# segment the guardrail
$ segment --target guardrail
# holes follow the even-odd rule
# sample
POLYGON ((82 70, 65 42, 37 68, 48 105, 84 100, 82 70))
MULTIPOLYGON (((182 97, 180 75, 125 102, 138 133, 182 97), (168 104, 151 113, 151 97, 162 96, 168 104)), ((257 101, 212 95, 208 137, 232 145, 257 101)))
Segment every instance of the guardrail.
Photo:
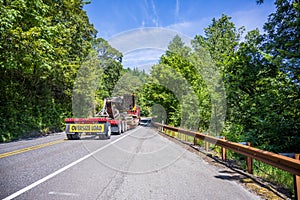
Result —
MULTIPOLYGON (((222 147, 222 158, 226 160, 226 148, 240 154, 244 155, 247 157, 246 159, 249 173, 252 173, 252 159, 255 159, 261 161, 270 165, 291 173, 294 174, 295 195, 297 200, 300 200, 300 165, 299 154, 295 154, 295 159, 278 154, 251 147, 249 143, 247 145, 233 142, 229 141, 224 138, 218 138, 201 133, 170 126, 157 123, 154 122, 153 125, 159 128, 164 132, 167 130, 177 132, 179 136, 177 137, 181 138, 181 134, 188 136, 193 137, 195 146, 197 143, 197 139, 203 140, 207 143, 211 143, 222 147)), ((206 144, 206 149, 208 148, 206 144)))

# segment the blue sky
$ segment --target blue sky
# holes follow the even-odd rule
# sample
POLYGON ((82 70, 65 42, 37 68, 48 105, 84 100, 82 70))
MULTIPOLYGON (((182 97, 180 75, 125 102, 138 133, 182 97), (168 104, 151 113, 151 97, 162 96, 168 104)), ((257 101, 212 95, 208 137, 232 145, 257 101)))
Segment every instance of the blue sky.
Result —
MULTIPOLYGON (((263 4, 257 5, 255 0, 92 0, 90 4, 84 6, 90 21, 98 31, 98 37, 101 37, 109 41, 115 39, 118 35, 122 35, 137 29, 148 28, 161 28, 176 31, 192 39, 196 35, 203 35, 203 29, 207 27, 211 22, 213 18, 218 19, 223 13, 232 17, 232 21, 235 23, 236 27, 245 26, 247 31, 259 28, 261 32, 263 25, 267 20, 268 15, 275 11, 274 0, 265 0, 263 4)), ((131 49, 127 52, 122 52, 124 56, 123 63, 124 67, 129 67, 138 66, 145 69, 149 65, 157 63, 159 56, 164 52, 164 48, 150 48, 145 45, 145 49, 131 49)), ((127 45, 132 46, 129 40, 127 45)), ((117 44, 115 48, 119 49, 117 44)))

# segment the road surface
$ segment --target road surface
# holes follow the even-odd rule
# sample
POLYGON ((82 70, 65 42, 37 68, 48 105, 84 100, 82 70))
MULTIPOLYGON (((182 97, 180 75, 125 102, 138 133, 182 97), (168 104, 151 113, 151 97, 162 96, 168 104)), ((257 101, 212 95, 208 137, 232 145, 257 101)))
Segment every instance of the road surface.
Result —
POLYGON ((110 199, 208 199, 223 199, 238 200, 261 199, 229 178, 230 173, 223 169, 219 169, 210 165, 197 155, 174 143, 159 134, 154 130, 148 127, 138 127, 121 135, 112 135, 111 140, 103 140, 90 136, 86 136, 79 140, 70 141, 65 139, 66 137, 64 133, 57 134, 50 136, 13 142, 0 145, 0 199, 110 199))

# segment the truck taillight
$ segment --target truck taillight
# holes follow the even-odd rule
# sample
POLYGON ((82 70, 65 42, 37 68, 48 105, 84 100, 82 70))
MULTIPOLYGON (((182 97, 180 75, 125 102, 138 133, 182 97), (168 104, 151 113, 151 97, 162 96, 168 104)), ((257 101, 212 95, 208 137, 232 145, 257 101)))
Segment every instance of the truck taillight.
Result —
POLYGON ((73 122, 74 122, 74 119, 72 118, 66 118, 65 121, 66 123, 73 122))
POLYGON ((100 122, 107 122, 107 119, 105 118, 97 118, 97 121, 100 122))
POLYGON ((105 122, 108 120, 105 118, 66 118, 65 121, 67 123, 90 123, 101 122, 105 122))
POLYGON ((110 124, 113 125, 118 125, 118 120, 109 120, 110 124))

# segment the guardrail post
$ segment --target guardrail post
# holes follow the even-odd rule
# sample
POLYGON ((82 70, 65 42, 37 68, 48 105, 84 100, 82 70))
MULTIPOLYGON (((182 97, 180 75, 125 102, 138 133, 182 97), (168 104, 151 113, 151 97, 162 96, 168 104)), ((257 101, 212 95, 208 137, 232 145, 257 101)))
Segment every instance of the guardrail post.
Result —
POLYGON ((193 141, 194 145, 197 145, 197 139, 194 135, 194 143, 193 141))
MULTIPOLYGON (((296 175, 294 175, 294 184, 295 198, 296 200, 300 200, 300 176, 296 175)), ((295 152, 295 159, 300 160, 300 154, 296 154, 295 152)))
MULTIPOLYGON (((209 149, 209 144, 206 140, 205 142, 205 151, 208 151, 209 149)), ((209 133, 205 134, 208 135, 208 134, 209 133)))
MULTIPOLYGON (((221 150, 222 156, 222 160, 226 160, 226 148, 222 147, 221 150)), ((226 137, 224 136, 221 138, 224 140, 226 140, 226 137)))
MULTIPOLYGON (((252 167, 253 163, 253 159, 250 157, 246 157, 246 160, 247 170, 249 174, 253 174, 253 165, 252 167)), ((249 142, 247 142, 247 146, 251 146, 251 143, 249 142)))

